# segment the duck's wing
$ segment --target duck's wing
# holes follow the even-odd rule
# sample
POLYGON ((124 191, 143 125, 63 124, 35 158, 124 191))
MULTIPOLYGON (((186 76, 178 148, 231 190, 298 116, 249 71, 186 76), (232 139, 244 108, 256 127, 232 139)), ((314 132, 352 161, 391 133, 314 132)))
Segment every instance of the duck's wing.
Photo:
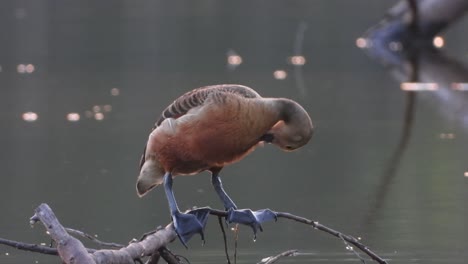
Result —
POLYGON ((217 85, 198 88, 188 92, 184 94, 177 99, 164 110, 161 116, 153 128, 153 129, 160 125, 164 120, 168 118, 172 118, 176 119, 186 114, 190 110, 202 105, 211 93, 232 93, 247 98, 253 98, 260 97, 260 95, 252 89, 246 86, 238 85, 222 84, 224 85, 217 85))
MULTIPOLYGON (((176 119, 184 115, 192 109, 203 105, 206 100, 210 95, 214 93, 221 94, 230 93, 247 98, 256 98, 261 97, 257 92, 250 88, 246 86, 239 85, 233 84, 224 84, 220 85, 216 85, 203 87, 195 89, 184 94, 178 98, 165 109, 162 113, 160 117, 153 127, 152 130, 156 129, 164 120, 168 118, 172 118, 176 119)), ((140 161, 140 170, 145 161, 146 145, 140 161)))

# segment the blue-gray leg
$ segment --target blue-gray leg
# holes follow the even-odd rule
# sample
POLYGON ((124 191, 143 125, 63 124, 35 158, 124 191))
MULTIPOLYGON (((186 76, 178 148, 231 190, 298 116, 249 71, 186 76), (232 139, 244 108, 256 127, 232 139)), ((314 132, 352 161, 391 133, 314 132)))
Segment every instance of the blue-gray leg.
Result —
POLYGON ((164 177, 164 187, 166 195, 169 205, 170 211, 174 226, 176 232, 180 240, 185 247, 187 247, 187 242, 194 234, 199 233, 201 236, 201 238, 204 242, 204 235, 203 230, 206 224, 208 213, 199 213, 195 210, 188 214, 181 213, 178 208, 172 188, 173 179, 172 178, 172 174, 168 172, 164 177))
POLYGON ((237 207, 230 197, 228 196, 223 187, 222 184, 221 180, 218 174, 219 172, 220 171, 216 172, 212 172, 212 184, 219 197, 222 201, 224 205, 226 211, 232 209, 236 210, 238 208, 237 207))
POLYGON ((222 201, 226 210, 228 213, 227 221, 230 223, 238 223, 250 226, 253 230, 255 239, 256 237, 257 230, 263 231, 261 223, 268 221, 275 220, 276 222, 277 218, 276 213, 268 209, 253 211, 249 209, 244 209, 238 210, 235 204, 232 200, 227 194, 224 190, 221 180, 219 176, 219 170, 212 170, 212 183, 216 192, 222 201))

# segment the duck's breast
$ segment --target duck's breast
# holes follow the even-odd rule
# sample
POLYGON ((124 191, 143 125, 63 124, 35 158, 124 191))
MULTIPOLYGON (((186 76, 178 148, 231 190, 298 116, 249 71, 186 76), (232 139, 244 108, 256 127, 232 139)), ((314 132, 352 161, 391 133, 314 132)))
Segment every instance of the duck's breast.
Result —
POLYGON ((223 103, 209 102, 200 108, 191 110, 185 115, 177 119, 167 119, 152 133, 154 138, 152 148, 166 168, 171 171, 176 171, 182 174, 191 174, 214 167, 225 166, 241 159, 253 150, 262 134, 270 128, 272 122, 255 104, 252 100, 233 95, 232 98, 224 98, 223 103), (257 113, 261 116, 256 117, 257 113))

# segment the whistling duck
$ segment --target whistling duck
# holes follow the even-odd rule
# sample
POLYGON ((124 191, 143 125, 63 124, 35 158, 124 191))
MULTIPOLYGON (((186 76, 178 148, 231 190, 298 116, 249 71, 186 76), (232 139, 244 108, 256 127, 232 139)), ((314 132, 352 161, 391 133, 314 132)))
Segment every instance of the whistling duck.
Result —
POLYGON ((198 88, 186 93, 177 99, 165 109, 153 128, 140 162, 140 172, 136 186, 138 195, 142 196, 158 185, 164 184, 166 194, 175 230, 184 246, 193 234, 198 233, 203 237, 203 224, 197 215, 180 213, 172 189, 173 177, 180 175, 192 175, 207 170, 212 174, 212 184, 228 213, 228 221, 252 226, 254 234, 264 219, 271 218, 271 212, 261 211, 253 212, 249 209, 239 210, 224 190, 218 173, 224 166, 237 162, 254 150, 262 142, 271 143, 286 151, 291 151, 303 146, 311 139, 313 132, 312 122, 305 109, 293 100, 282 98, 264 98, 251 88, 240 85, 223 84, 198 88))

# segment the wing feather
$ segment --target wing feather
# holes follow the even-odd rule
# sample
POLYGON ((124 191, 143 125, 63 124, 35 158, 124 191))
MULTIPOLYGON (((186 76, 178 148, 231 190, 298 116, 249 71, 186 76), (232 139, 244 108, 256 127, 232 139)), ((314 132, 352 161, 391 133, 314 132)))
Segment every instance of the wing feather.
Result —
MULTIPOLYGON (((222 95, 229 93, 235 94, 247 98, 257 98, 262 97, 252 89, 246 86, 239 85, 233 84, 223 84, 221 85, 216 85, 203 87, 192 90, 184 94, 178 98, 163 111, 160 117, 153 127, 152 130, 156 129, 164 120, 168 118, 172 118, 176 119, 184 115, 189 111, 194 108, 201 106, 210 95, 214 93, 222 95)), ((140 161, 140 170, 145 161, 145 158, 146 146, 140 161)))
POLYGON ((232 93, 247 98, 253 98, 260 97, 260 95, 252 89, 248 87, 240 85, 228 85, 217 85, 198 88, 188 92, 184 94, 177 99, 165 109, 153 128, 153 129, 160 125, 165 119, 170 118, 174 118, 176 119, 186 114, 190 110, 203 104, 210 94, 215 93, 232 93))

